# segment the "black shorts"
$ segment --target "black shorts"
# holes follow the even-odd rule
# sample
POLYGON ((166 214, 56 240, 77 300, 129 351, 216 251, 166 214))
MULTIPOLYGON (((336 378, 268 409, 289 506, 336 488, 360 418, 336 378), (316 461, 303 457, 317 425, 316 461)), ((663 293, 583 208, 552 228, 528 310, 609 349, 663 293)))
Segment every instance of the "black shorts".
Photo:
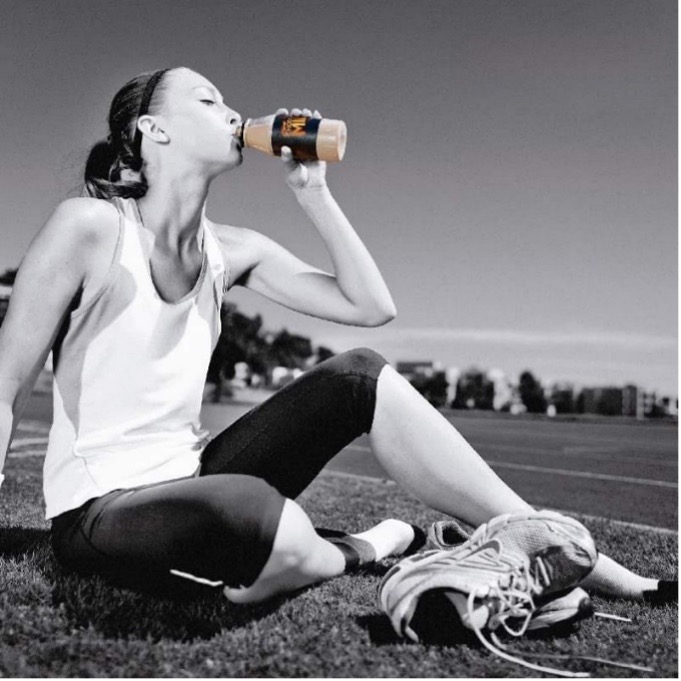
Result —
POLYGON ((378 375, 386 362, 380 355, 366 348, 345 352, 311 369, 235 422, 211 441, 203 452, 198 476, 110 492, 52 520, 52 542, 57 559, 67 570, 97 574, 136 588, 165 581, 172 570, 232 586, 253 584, 270 555, 285 499, 297 497, 336 453, 363 433, 369 433, 373 421, 378 375))

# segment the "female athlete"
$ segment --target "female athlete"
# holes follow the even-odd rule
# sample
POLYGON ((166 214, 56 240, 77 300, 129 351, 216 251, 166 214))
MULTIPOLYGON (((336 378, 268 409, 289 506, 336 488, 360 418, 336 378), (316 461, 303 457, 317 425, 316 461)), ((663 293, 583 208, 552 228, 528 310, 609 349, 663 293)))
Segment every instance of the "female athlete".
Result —
MULTIPOLYGON (((348 325, 379 326, 395 318, 395 305, 375 262, 335 201, 327 185, 324 162, 297 163, 288 147, 281 152, 286 183, 324 242, 333 265, 331 274, 305 263, 269 237, 250 229, 213 222, 204 209, 212 180, 242 164, 242 152, 235 132, 242 119, 208 79, 184 66, 140 75, 127 83, 115 96, 109 113, 109 136, 91 150, 85 169, 85 196, 61 202, 32 242, 20 266, 0 338, 0 469, 39 370, 52 350, 54 371, 54 414, 44 469, 44 491, 55 555, 64 568, 122 578, 154 580, 170 573, 225 583, 225 596, 235 603, 256 602, 340 574, 354 563, 405 554, 418 546, 415 527, 391 518, 356 536, 321 536, 295 500, 336 453, 362 433, 368 433, 372 451, 386 471, 406 490, 432 508, 476 526, 500 514, 533 510, 487 466, 456 429, 376 353, 367 349, 352 350, 317 365, 211 440, 200 426, 199 414, 208 364, 219 335, 221 300, 232 286, 243 286, 295 311, 348 325)), ((602 555, 584 585, 608 594, 639 599, 658 590, 658 580, 642 578, 602 555)))

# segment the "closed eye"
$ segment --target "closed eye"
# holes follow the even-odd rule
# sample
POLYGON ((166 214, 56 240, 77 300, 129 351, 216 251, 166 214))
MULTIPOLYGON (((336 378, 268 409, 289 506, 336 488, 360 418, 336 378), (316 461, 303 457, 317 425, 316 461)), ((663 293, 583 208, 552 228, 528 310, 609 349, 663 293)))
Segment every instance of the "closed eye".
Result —
POLYGON ((213 105, 212 106, 216 105, 216 102, 212 100, 208 99, 201 99, 200 101, 209 105, 213 105))

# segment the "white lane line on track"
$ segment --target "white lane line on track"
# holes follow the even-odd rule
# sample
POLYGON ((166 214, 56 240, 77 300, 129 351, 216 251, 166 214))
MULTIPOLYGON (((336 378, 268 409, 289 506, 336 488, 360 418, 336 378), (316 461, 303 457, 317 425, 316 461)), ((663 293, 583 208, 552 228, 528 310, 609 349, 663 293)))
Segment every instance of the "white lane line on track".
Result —
MULTIPOLYGON (((672 482, 648 479, 588 472, 586 471, 574 471, 563 469, 511 463, 512 462, 501 462, 485 459, 490 466, 498 468, 505 468, 515 470, 524 470, 530 472, 544 473, 569 477, 574 477, 626 483, 667 488, 678 488, 678 483, 672 482)), ((369 447, 358 445, 350 445, 344 449, 356 451, 371 452, 369 447)))
POLYGON ((18 427, 19 430, 31 431, 36 434, 39 433, 48 433, 50 429, 50 425, 42 421, 30 420, 26 420, 22 419, 19 424, 18 427))
POLYGON ((13 438, 12 444, 12 448, 24 446, 35 445, 39 444, 44 445, 48 444, 48 438, 46 437, 25 438, 21 437, 13 438))
POLYGON ((563 469, 544 467, 506 462, 499 462, 491 460, 487 460, 488 464, 493 467, 544 473, 564 476, 620 482, 625 483, 678 489, 678 483, 672 482, 649 479, 588 472, 586 471, 572 471, 563 469))
MULTIPOLYGON (((614 525, 620 527, 642 531, 648 531, 659 534, 668 535, 678 535, 678 531, 670 528, 656 526, 652 526, 640 523, 618 520, 602 516, 591 515, 557 508, 548 508, 547 510, 555 511, 570 516, 578 516, 588 521, 606 522, 614 525)), ((321 471, 320 475, 332 477, 351 478, 366 482, 395 486, 398 484, 390 479, 363 475, 325 469, 321 471)))
POLYGON ((541 456, 554 457, 585 457, 595 460, 625 462, 664 467, 678 467, 678 460, 663 461, 623 455, 617 455, 619 448, 594 447, 584 446, 577 447, 567 446, 555 451, 549 451, 539 448, 523 447, 516 445, 477 442, 476 446, 480 449, 492 451, 496 450, 516 452, 529 454, 534 453, 541 456), (603 453, 607 451, 613 452, 610 454, 603 453))
POLYGON ((43 448, 39 450, 28 449, 23 451, 11 451, 7 454, 7 458, 12 458, 19 459, 24 458, 43 457, 45 454, 45 449, 43 448))

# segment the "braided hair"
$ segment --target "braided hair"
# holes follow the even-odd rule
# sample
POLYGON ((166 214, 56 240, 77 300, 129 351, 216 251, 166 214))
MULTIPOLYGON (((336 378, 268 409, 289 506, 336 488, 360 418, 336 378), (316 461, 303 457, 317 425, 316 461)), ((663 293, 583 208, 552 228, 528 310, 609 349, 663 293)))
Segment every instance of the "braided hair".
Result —
POLYGON ((97 142, 91 149, 85 166, 84 177, 84 194, 96 198, 109 199, 117 196, 125 198, 140 198, 145 195, 148 185, 143 170, 143 160, 141 154, 142 133, 137 129, 137 122, 140 117, 157 108, 165 88, 164 77, 170 69, 161 70, 141 74, 130 80, 117 92, 112 101, 108 117, 109 133, 106 139, 97 142))

